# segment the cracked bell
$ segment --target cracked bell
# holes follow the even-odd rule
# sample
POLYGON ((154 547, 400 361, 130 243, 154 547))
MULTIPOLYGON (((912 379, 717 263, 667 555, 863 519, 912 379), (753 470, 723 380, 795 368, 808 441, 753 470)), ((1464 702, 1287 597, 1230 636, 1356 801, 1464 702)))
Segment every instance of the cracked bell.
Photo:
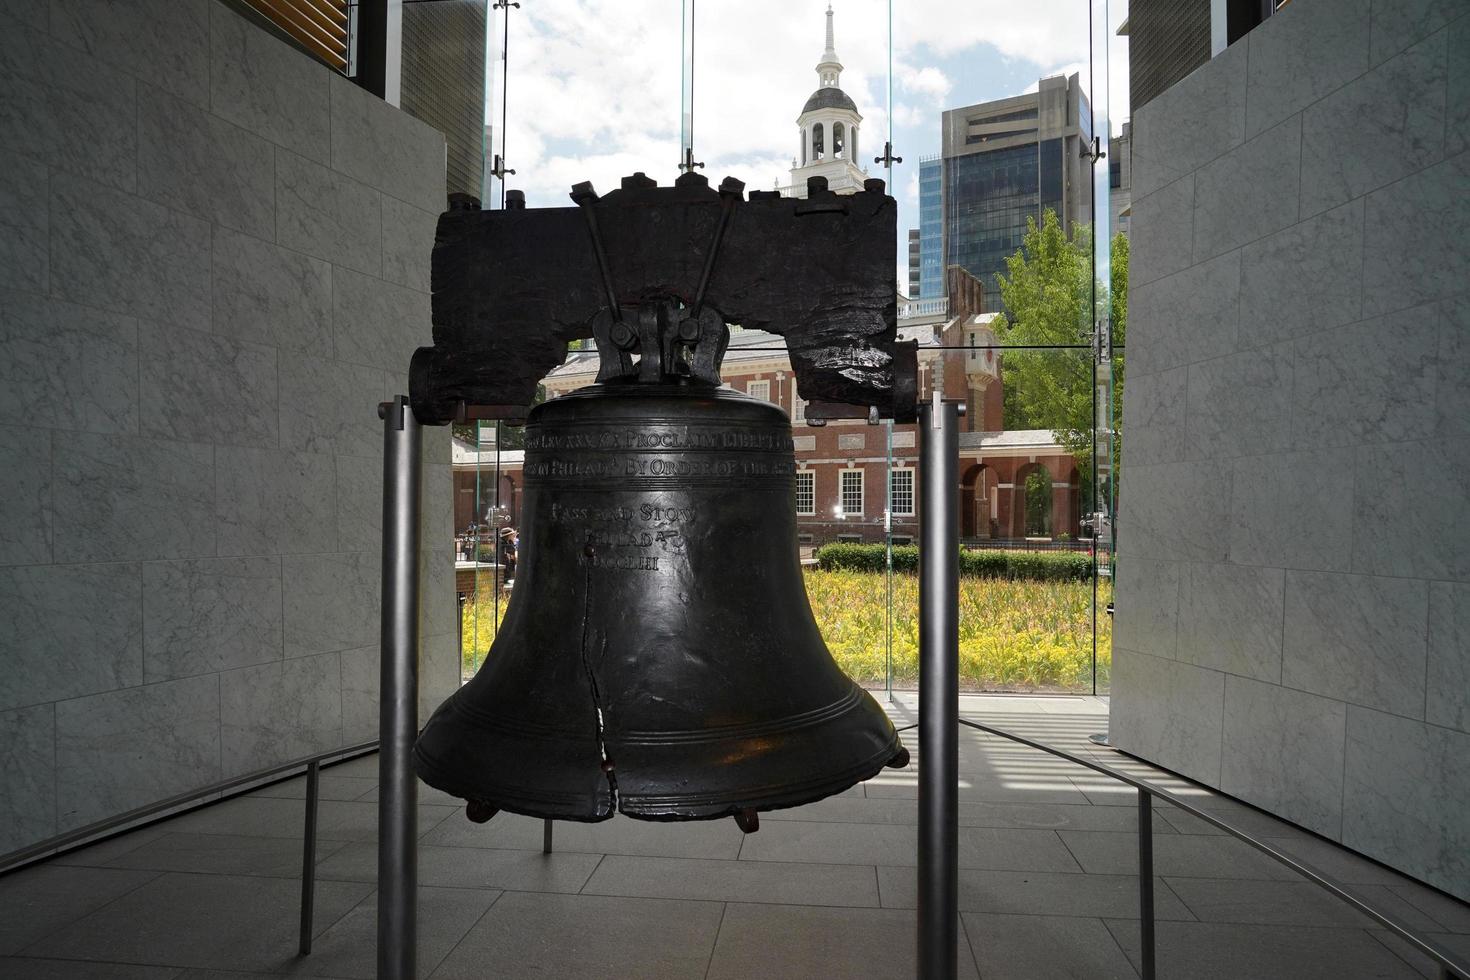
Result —
POLYGON ((737 817, 750 830, 755 812, 804 804, 837 793, 909 758, 879 704, 835 665, 810 611, 796 545, 793 445, 789 420, 779 407, 711 384, 663 378, 654 384, 608 380, 535 407, 526 425, 521 555, 516 583, 497 637, 480 671, 430 717, 414 750, 414 765, 425 783, 468 801, 471 818, 485 819, 499 809, 544 818, 599 821, 618 813, 650 821, 737 817))

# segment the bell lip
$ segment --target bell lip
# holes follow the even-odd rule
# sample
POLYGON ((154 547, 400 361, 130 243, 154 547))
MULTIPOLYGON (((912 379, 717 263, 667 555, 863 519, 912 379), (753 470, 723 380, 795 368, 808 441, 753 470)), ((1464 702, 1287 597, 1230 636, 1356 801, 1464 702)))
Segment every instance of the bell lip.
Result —
POLYGON ((524 790, 504 800, 491 793, 465 793, 451 780, 441 778, 442 772, 415 747, 412 756, 416 773, 428 786, 464 800, 482 800, 503 811, 534 818, 590 823, 604 822, 616 814, 649 822, 681 822, 723 819, 747 810, 762 812, 792 808, 813 803, 840 793, 879 774, 905 750, 895 731, 883 751, 837 775, 787 787, 784 791, 763 797, 759 803, 723 800, 691 805, 676 802, 640 803, 649 796, 619 796, 616 808, 611 807, 611 795, 599 792, 592 798, 597 808, 589 813, 584 806, 572 810, 565 804, 548 801, 541 807, 524 790))

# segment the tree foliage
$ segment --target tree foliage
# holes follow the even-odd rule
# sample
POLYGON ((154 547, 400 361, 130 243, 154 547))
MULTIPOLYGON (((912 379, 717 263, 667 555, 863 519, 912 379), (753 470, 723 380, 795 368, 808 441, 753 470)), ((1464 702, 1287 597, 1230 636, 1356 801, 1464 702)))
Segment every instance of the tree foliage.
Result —
MULTIPOLYGON (((1120 232, 1110 243, 1110 280, 1108 289, 1094 279, 1092 228, 1076 224, 1069 239, 1055 213, 1048 208, 1039 227, 1031 218, 1021 249, 1007 260, 1008 274, 997 277, 1006 311, 992 324, 1001 343, 1009 347, 1048 347, 1092 343, 1094 301, 1111 322, 1114 347, 1121 348, 1126 332, 1129 241, 1120 232)), ((1077 459, 1082 473, 1090 474, 1094 424, 1092 359, 1085 350, 1017 350, 1004 353, 1004 423, 1007 429, 1045 429, 1077 459)), ((1122 357, 1113 357, 1113 425, 1121 423, 1122 357)), ((1121 432, 1114 442, 1115 465, 1120 446, 1121 432)))

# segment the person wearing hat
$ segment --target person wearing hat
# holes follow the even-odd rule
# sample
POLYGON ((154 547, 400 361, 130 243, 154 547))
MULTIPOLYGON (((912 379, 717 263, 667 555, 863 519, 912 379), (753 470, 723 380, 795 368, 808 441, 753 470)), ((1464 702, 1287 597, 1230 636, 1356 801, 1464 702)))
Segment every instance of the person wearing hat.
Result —
POLYGON ((518 535, 514 528, 508 526, 499 530, 500 562, 504 571, 503 576, 503 581, 506 586, 513 585, 516 570, 518 547, 518 535))

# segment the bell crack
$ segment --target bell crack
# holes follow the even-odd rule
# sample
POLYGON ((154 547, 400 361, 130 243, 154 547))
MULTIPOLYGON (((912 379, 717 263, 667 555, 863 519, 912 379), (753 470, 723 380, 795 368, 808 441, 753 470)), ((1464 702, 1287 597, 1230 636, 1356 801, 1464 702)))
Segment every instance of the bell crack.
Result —
MULTIPOLYGON (((582 664, 589 683, 589 690, 594 710, 595 722, 595 737, 600 760, 600 768, 607 778, 612 809, 615 813, 619 806, 619 794, 615 765, 608 753, 605 738, 605 722, 600 691, 592 664, 589 657, 588 640, 591 587, 591 561, 586 564, 584 576, 584 595, 580 651, 582 664)), ((583 551, 589 559, 595 554, 595 548, 588 542, 583 551)), ((605 634, 602 639, 602 659, 606 658, 607 640, 605 634)))

